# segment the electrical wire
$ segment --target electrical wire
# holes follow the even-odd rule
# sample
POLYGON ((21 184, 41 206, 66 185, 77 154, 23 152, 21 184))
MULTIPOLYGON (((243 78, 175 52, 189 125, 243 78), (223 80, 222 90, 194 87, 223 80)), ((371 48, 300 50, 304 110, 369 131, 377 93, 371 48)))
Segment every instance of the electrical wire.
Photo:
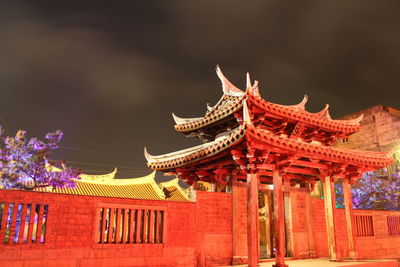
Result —
POLYGON ((69 163, 83 165, 103 166, 112 167, 117 167, 119 169, 125 169, 140 170, 144 168, 131 167, 122 165, 115 164, 115 165, 110 164, 94 163, 90 162, 72 161, 66 161, 69 163))
POLYGON ((98 151, 86 149, 74 147, 64 146, 58 146, 58 148, 69 150, 73 150, 82 152, 91 153, 106 155, 111 156, 115 156, 122 157, 127 158, 125 157, 130 157, 133 155, 126 155, 111 153, 98 151))

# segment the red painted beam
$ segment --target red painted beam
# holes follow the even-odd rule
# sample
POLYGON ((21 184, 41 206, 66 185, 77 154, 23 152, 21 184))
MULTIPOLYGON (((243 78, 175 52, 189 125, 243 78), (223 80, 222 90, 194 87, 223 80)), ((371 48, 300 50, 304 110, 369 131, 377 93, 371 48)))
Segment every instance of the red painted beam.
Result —
POLYGON ((319 176, 320 174, 319 172, 313 169, 300 168, 296 167, 287 167, 283 168, 283 171, 288 172, 289 172, 297 174, 304 174, 314 176, 319 176))

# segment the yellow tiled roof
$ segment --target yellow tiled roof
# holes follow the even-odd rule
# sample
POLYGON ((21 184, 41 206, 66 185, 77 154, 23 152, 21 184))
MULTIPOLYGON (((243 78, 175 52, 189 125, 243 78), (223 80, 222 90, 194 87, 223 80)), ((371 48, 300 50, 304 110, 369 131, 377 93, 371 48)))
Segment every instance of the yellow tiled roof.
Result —
MULTIPOLYGON (((115 167, 113 172, 106 174, 99 175, 95 175, 81 174, 79 177, 82 179, 80 180, 91 181, 97 181, 108 182, 112 181, 115 177, 116 171, 117 173, 117 168, 115 167)), ((128 180, 130 180, 129 178, 128 180)))
POLYGON ((180 187, 178 183, 178 177, 174 179, 167 182, 161 183, 160 184, 161 188, 164 190, 166 197, 167 200, 178 201, 190 201, 189 197, 187 192, 180 187))
POLYGON ((167 189, 167 192, 172 191, 170 195, 166 196, 161 188, 157 184, 154 179, 155 177, 155 171, 148 175, 140 178, 120 179, 115 179, 114 177, 116 170, 110 174, 100 175, 81 175, 81 180, 75 180, 77 186, 73 188, 54 188, 50 187, 33 189, 36 191, 69 194, 94 196, 127 198, 138 199, 161 200, 189 201, 188 197, 181 196, 180 190, 182 191, 176 181, 176 184, 179 189, 175 188, 172 182, 171 189, 167 189))

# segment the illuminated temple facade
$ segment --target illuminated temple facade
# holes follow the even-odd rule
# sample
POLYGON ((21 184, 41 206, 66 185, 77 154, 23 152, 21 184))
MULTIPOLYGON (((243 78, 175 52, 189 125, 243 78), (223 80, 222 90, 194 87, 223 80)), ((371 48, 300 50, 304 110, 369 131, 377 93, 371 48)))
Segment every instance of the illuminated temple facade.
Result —
POLYGON ((252 83, 248 73, 245 91, 241 90, 231 83, 217 65, 216 72, 222 83, 223 95, 215 106, 207 106, 207 111, 204 116, 196 118, 183 118, 173 115, 176 124, 175 129, 187 136, 199 138, 204 144, 159 156, 150 155, 145 148, 145 156, 151 169, 175 175, 197 190, 198 183, 207 182, 213 184, 214 190, 223 190, 232 194, 232 264, 248 262, 249 266, 257 266, 260 257, 275 257, 275 266, 287 266, 284 258, 292 256, 299 250, 300 242, 307 244, 308 250, 304 257, 317 257, 318 240, 326 240, 326 248, 331 261, 357 257, 358 247, 355 243, 355 220, 351 202, 351 194, 350 185, 356 182, 365 171, 372 171, 390 165, 393 161, 392 156, 386 152, 378 152, 364 151, 331 146, 337 139, 345 139, 359 130, 363 116, 345 120, 335 120, 330 117, 328 104, 321 112, 313 113, 306 111, 307 95, 298 105, 281 105, 264 100, 260 95, 257 81, 252 83), (322 182, 325 196, 323 202, 325 217, 326 237, 321 237, 313 229, 313 225, 321 223, 316 217, 312 217, 310 194, 317 182, 322 182), (338 221, 339 215, 335 205, 334 183, 343 182, 345 205, 344 214, 340 214, 343 221, 338 221), (343 224, 347 250, 345 254, 339 244, 343 238, 338 233, 343 224), (308 226, 300 235, 298 230, 294 229, 294 219, 308 226), (246 204, 246 213, 238 212, 246 204))
MULTIPOLYGON (((154 172, 144 177, 125 179, 115 179, 116 171, 101 175, 81 174, 74 188, 38 188, 34 190, 7 188, 0 189, 0 266, 128 266, 203 267, 247 264, 255 267, 259 261, 274 261, 276 266, 292 265, 288 259, 328 258, 333 261, 348 259, 392 259, 400 256, 400 210, 352 210, 350 185, 356 182, 364 172, 378 169, 393 164, 392 154, 385 152, 400 141, 397 129, 400 125, 396 110, 373 109, 374 119, 365 111, 365 129, 360 129, 362 114, 355 114, 341 120, 332 120, 327 107, 316 113, 306 111, 307 96, 297 105, 288 106, 271 103, 260 96, 257 82, 251 83, 248 74, 246 90, 240 90, 227 80, 217 66, 217 74, 222 83, 223 95, 215 106, 208 106, 204 116, 196 118, 181 118, 174 115, 176 130, 189 137, 199 138, 203 143, 197 146, 155 157, 144 150, 148 165, 154 172), (334 183, 343 183, 344 209, 336 206, 334 183), (155 170, 177 177, 169 181, 157 184, 155 178, 155 170), (377 149, 366 142, 370 135, 377 137, 377 149), (181 188, 178 183, 179 179, 190 185, 188 189, 181 188), (384 129, 374 132, 370 130, 382 125, 384 129), (387 135, 388 129, 393 129, 393 135, 387 135), (387 124, 380 123, 384 117, 387 124)), ((363 261, 361 266, 393 267, 398 265, 396 260, 374 262, 363 261)), ((58 171, 55 167, 49 166, 49 171, 58 171)))

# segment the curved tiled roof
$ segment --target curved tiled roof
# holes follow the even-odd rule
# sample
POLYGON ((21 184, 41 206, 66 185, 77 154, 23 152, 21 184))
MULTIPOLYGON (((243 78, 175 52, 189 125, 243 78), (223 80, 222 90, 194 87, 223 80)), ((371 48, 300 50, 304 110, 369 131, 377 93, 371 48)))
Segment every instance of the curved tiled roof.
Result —
POLYGON ((176 123, 174 127, 177 131, 182 132, 186 132, 195 130, 211 124, 220 120, 228 116, 241 109, 243 100, 247 95, 236 97, 227 95, 223 95, 220 101, 213 107, 208 111, 204 117, 196 118, 181 118, 174 115, 174 119, 176 123))
POLYGON ((216 105, 209 110, 203 117, 195 118, 181 118, 174 115, 175 123, 176 121, 175 129, 180 132, 188 132, 200 129, 218 121, 234 113, 242 108, 243 100, 248 98, 250 101, 249 105, 253 104, 268 112, 290 120, 299 121, 325 130, 331 132, 341 132, 345 134, 350 134, 355 132, 359 129, 362 116, 355 119, 347 120, 333 120, 329 114, 329 105, 319 112, 313 113, 304 110, 308 99, 307 95, 298 105, 283 105, 272 103, 261 98, 258 93, 258 85, 257 81, 252 86, 248 76, 247 84, 247 88, 245 92, 232 85, 223 75, 218 66, 217 73, 223 85, 223 95, 216 105))
POLYGON ((249 102, 261 108, 266 111, 280 116, 284 118, 290 119, 303 122, 329 131, 338 132, 342 132, 346 134, 350 134, 355 132, 359 130, 361 121, 363 116, 350 120, 335 120, 331 119, 328 109, 329 105, 326 105, 322 111, 315 113, 311 113, 300 107, 298 105, 290 106, 281 105, 266 101, 258 97, 250 96, 249 98, 249 102))
POLYGON ((245 126, 240 126, 232 131, 228 134, 224 136, 219 137, 214 141, 210 142, 190 148, 167 154, 158 156, 153 156, 148 153, 145 148, 145 156, 148 162, 148 167, 155 170, 166 170, 186 165, 190 163, 198 161, 216 154, 234 145, 240 141, 243 137, 245 133, 245 126))
POLYGON ((168 200, 177 201, 188 201, 190 200, 187 192, 180 187, 178 183, 178 177, 174 179, 163 183, 158 184, 163 189, 168 200))
POLYGON ((59 193, 94 196, 109 197, 128 198, 139 199, 145 199, 160 200, 165 199, 164 193, 149 183, 145 184, 123 185, 105 184, 76 180, 76 188, 55 188, 50 192, 59 193))
POLYGON ((251 137, 257 140, 287 151, 293 153, 295 153, 301 156, 307 156, 310 158, 314 158, 336 162, 341 162, 352 165, 369 167, 375 169, 384 167, 389 165, 394 161, 388 154, 388 152, 376 152, 347 149, 342 149, 329 146, 325 146, 318 144, 304 142, 298 139, 291 139, 284 136, 279 136, 267 131, 261 129, 257 129, 253 127, 249 127, 246 132, 251 137))
POLYGON ((271 150, 275 147, 280 151, 284 150, 289 154, 295 154, 313 159, 320 159, 335 162, 345 163, 350 165, 361 166, 374 169, 381 168, 390 165, 394 160, 387 156, 387 152, 371 152, 337 148, 323 145, 316 143, 308 143, 298 139, 292 139, 285 136, 279 136, 265 130, 245 125, 247 126, 241 126, 232 131, 226 138, 221 138, 209 143, 189 149, 159 156, 146 155, 149 167, 155 170, 168 170, 184 166, 212 156, 227 149, 232 146, 241 142, 247 134, 250 140, 262 143, 271 150))
POLYGON ((138 199, 159 200, 188 201, 188 198, 181 197, 176 193, 172 194, 172 198, 166 196, 161 188, 157 184, 154 179, 155 177, 155 171, 146 176, 138 178, 122 179, 113 179, 110 174, 102 176, 94 175, 85 175, 79 180, 75 180, 77 186, 73 188, 53 188, 49 187, 45 188, 36 188, 35 191, 69 194, 106 197, 112 197, 138 199), (102 178, 107 177, 107 180, 102 178))

